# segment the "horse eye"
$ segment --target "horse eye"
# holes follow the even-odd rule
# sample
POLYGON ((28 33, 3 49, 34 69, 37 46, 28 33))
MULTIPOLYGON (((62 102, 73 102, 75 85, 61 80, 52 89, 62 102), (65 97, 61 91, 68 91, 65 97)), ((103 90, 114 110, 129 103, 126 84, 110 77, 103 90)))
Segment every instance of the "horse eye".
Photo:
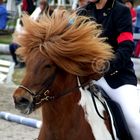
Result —
POLYGON ((47 68, 51 68, 51 66, 52 65, 48 64, 44 66, 47 68))

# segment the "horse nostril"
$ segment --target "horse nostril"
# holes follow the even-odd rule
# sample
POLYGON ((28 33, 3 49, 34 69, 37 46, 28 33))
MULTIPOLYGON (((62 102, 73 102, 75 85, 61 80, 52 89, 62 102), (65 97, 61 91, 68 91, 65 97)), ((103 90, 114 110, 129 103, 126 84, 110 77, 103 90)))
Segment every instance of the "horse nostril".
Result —
POLYGON ((27 108, 30 104, 30 102, 27 98, 23 97, 16 98, 14 97, 15 106, 18 110, 18 108, 22 109, 27 108))
POLYGON ((27 99, 23 97, 19 99, 18 103, 21 104, 26 105, 30 104, 30 101, 27 99))

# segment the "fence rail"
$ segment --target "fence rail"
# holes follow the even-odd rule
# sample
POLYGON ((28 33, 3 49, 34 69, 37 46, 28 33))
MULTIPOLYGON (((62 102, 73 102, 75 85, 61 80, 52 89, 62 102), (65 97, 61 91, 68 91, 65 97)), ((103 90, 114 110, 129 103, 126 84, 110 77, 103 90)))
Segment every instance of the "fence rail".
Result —
POLYGON ((133 35, 135 40, 140 40, 140 33, 134 33, 133 35))

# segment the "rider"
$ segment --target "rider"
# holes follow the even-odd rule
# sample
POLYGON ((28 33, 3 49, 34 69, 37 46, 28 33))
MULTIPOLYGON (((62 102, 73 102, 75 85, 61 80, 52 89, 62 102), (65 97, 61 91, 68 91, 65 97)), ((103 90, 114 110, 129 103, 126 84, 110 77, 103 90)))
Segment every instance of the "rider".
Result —
POLYGON ((122 3, 117 0, 87 0, 90 2, 84 7, 82 7, 81 11, 78 10, 78 13, 81 15, 89 16, 91 19, 102 25, 103 31, 102 35, 100 36, 107 37, 106 42, 110 44, 112 47, 114 51, 115 57, 110 63, 110 67, 109 71, 105 73, 104 77, 103 77, 97 81, 97 84, 104 87, 103 88, 107 93, 111 99, 117 102, 121 107, 128 126, 132 136, 134 140, 140 140, 140 123, 139 104, 137 96, 137 79, 133 68, 133 64, 131 60, 131 56, 133 52, 134 48, 133 36, 132 31, 132 21, 130 11, 128 7, 127 7, 122 3))

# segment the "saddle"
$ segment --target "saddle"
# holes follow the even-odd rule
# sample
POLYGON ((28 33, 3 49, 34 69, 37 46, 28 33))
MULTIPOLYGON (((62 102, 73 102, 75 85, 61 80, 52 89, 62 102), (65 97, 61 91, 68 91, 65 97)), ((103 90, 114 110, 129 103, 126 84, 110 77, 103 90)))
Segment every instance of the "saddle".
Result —
POLYGON ((101 101, 104 106, 106 109, 109 115, 109 116, 111 122, 115 127, 117 138, 113 137, 114 140, 118 139, 121 140, 133 140, 133 139, 128 128, 124 115, 121 108, 119 104, 111 99, 103 89, 103 88, 95 84, 94 84, 90 85, 90 86, 88 90, 90 91, 95 107, 96 110, 98 114, 102 119, 103 117, 99 114, 98 109, 96 105, 94 97, 95 98, 96 98, 100 101, 101 101), (103 103, 103 99, 104 100, 106 104, 103 103), (107 109, 108 108, 110 109, 107 109), (111 119, 112 118, 114 119, 111 119))

